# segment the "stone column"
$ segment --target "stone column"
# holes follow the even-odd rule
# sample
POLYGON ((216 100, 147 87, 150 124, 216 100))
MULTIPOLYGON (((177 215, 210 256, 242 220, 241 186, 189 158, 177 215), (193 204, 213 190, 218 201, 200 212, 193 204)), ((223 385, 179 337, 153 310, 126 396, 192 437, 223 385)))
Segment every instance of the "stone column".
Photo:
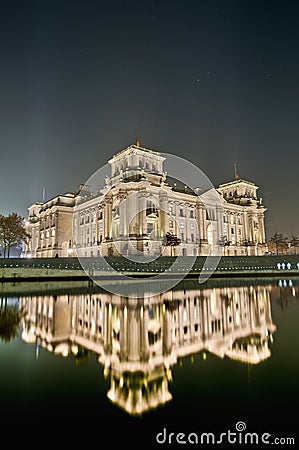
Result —
POLYGON ((107 194, 103 203, 104 211, 103 209, 104 219, 104 238, 110 240, 108 239, 111 239, 112 211, 112 198, 111 194, 107 194))
POLYGON ((260 213, 258 217, 259 227, 259 243, 265 243, 265 235, 264 218, 264 214, 262 213, 260 213))
POLYGON ((136 216, 138 205, 138 197, 137 192, 132 192, 134 193, 129 194, 127 198, 127 209, 126 207, 127 213, 127 219, 128 223, 129 235, 136 235, 138 231, 138 213, 136 216))
POLYGON ((250 239, 253 243, 254 239, 254 217, 252 213, 248 216, 249 218, 249 229, 250 239))
POLYGON ((146 234, 146 203, 145 205, 146 199, 146 194, 145 194, 142 189, 138 194, 138 201, 139 199, 138 206, 139 204, 138 208, 139 214, 138 212, 139 226, 138 233, 141 237, 142 236, 146 234))
POLYGON ((160 208, 159 215, 159 225, 160 231, 159 236, 162 237, 165 235, 166 218, 167 212, 167 193, 162 189, 159 195, 159 204, 160 208))
POLYGON ((220 206, 216 206, 217 227, 217 246, 221 245, 220 244, 221 239, 223 236, 223 210, 220 206))
POLYGON ((120 202, 119 205, 120 225, 119 232, 121 237, 122 236, 127 236, 127 203, 126 199, 127 197, 125 192, 120 192, 118 196, 120 202))
POLYGON ((206 243, 207 241, 206 219, 206 210, 204 205, 201 200, 199 200, 196 205, 196 215, 199 232, 199 236, 200 242, 202 242, 206 243))
POLYGON ((206 215, 206 209, 203 204, 200 209, 201 214, 202 232, 202 240, 205 242, 207 242, 207 232, 206 215))
POLYGON ((112 235, 112 201, 113 203, 112 195, 109 199, 108 204, 108 238, 111 239, 112 235))

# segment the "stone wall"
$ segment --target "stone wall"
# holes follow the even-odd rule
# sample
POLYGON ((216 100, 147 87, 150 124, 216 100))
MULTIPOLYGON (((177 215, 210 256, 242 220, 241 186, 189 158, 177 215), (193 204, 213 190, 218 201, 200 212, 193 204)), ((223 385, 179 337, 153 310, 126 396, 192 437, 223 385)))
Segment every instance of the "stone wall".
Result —
MULTIPOLYGON (((244 276, 281 275, 299 275, 299 255, 277 255, 273 256, 232 256, 234 257, 225 256, 221 257, 220 261, 215 257, 197 257, 195 260, 191 257, 180 257, 179 270, 173 270, 172 265, 176 258, 172 257, 164 257, 151 261, 147 260, 143 256, 139 262, 132 261, 122 257, 116 257, 106 258, 109 267, 117 271, 133 274, 137 276, 147 273, 152 275, 166 271, 167 274, 184 273, 189 276, 198 274, 205 271, 213 271, 213 276, 244 276)), ((34 258, 30 259, 22 258, 12 258, 10 259, 0 259, 0 278, 3 279, 58 278, 70 278, 74 277, 79 278, 88 278, 88 273, 92 274, 94 270, 101 272, 103 276, 111 274, 102 258, 83 258, 84 262, 84 269, 77 258, 34 258)))

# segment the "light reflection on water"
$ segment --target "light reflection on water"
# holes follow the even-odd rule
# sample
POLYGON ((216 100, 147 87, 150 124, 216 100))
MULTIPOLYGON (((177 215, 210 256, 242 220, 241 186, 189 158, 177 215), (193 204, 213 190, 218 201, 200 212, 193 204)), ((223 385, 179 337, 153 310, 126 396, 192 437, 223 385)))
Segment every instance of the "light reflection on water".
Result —
MULTIPOLYGON (((156 296, 145 295, 141 298, 122 297, 83 283, 39 283, 7 285, 7 293, 2 293, 0 308, 0 360, 1 364, 0 383, 1 405, 14 405, 11 409, 38 415, 43 401, 49 414, 57 416, 60 407, 63 414, 77 411, 82 422, 86 411, 105 424, 105 415, 108 422, 118 419, 123 425, 125 418, 139 420, 139 430, 152 429, 152 435, 160 431, 160 424, 171 426, 175 416, 185 425, 192 420, 188 408, 204 408, 205 414, 200 416, 200 423, 203 428, 203 420, 221 423, 236 411, 236 420, 244 419, 249 409, 254 417, 261 412, 261 408, 272 408, 271 425, 278 416, 270 402, 285 407, 289 395, 296 395, 297 387, 298 362, 294 357, 294 339, 298 339, 297 314, 299 280, 260 279, 226 280, 212 280, 200 286, 195 281, 185 280, 170 291, 156 296), (248 374, 250 386, 244 385, 244 371, 248 374), (22 360, 12 365, 13 358, 22 360), (86 370, 76 370, 83 365, 86 370), (9 323, 7 311, 11 313, 9 323)), ((196 426, 199 416, 192 416, 196 426)))
MULTIPOLYGON (((21 324, 22 328, 21 339, 27 343, 43 347, 55 355, 61 355, 65 357, 81 355, 88 350, 95 354, 110 385, 107 395, 111 402, 133 415, 140 415, 145 412, 172 400, 170 385, 172 378, 172 368, 177 364, 178 359, 199 353, 204 360, 209 353, 222 359, 227 358, 248 364, 257 364, 271 357, 271 344, 276 328, 272 318, 270 296, 273 285, 248 285, 242 286, 189 287, 183 286, 156 296, 146 296, 138 299, 123 297, 105 292, 70 294, 20 296, 20 308, 25 311, 21 324)), ((298 287, 292 286, 293 294, 298 295, 298 287)))

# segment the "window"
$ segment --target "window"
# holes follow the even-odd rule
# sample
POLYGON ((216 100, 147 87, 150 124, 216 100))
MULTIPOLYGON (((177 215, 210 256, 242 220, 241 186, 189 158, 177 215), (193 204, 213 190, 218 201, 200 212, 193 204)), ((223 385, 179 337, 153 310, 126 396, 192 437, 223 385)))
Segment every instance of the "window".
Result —
POLYGON ((169 228, 173 228, 173 220, 170 220, 169 223, 169 228))
POLYGON ((191 209, 190 212, 190 218, 194 218, 194 210, 191 209))
POLYGON ((148 200, 147 202, 146 209, 147 214, 149 214, 155 212, 156 212, 156 208, 153 202, 148 200))
POLYGON ((179 213, 180 217, 183 217, 184 215, 184 211, 181 207, 179 213))
POLYGON ((184 223, 182 220, 180 223, 180 228, 183 229, 184 229, 184 223))
POLYGON ((192 232, 191 237, 191 242, 194 243, 194 235, 192 232))
POLYGON ((194 224, 192 221, 190 224, 190 229, 193 230, 194 228, 194 224))

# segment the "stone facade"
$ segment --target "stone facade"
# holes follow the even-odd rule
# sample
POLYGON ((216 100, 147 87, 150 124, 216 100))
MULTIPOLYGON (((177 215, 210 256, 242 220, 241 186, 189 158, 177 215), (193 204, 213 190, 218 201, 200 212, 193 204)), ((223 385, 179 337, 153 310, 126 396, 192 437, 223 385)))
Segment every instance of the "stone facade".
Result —
POLYGON ((66 256, 71 254, 83 257, 123 255, 164 256, 231 255, 263 255, 266 251, 264 219, 265 208, 257 197, 258 188, 254 183, 238 179, 220 186, 216 189, 207 190, 199 195, 197 191, 168 176, 164 169, 165 158, 159 153, 142 147, 137 143, 122 150, 109 160, 110 174, 106 176, 96 193, 92 191, 89 185, 83 186, 77 194, 65 194, 43 204, 32 205, 29 209, 28 230, 32 235, 30 245, 24 248, 24 256, 66 256))
POLYGON ((76 194, 72 193, 65 193, 67 194, 57 196, 50 200, 43 203, 35 203, 29 207, 29 214, 25 226, 27 231, 31 234, 31 238, 27 244, 24 243, 22 252, 24 257, 66 257, 72 255, 72 230, 73 208, 75 204, 76 194))

